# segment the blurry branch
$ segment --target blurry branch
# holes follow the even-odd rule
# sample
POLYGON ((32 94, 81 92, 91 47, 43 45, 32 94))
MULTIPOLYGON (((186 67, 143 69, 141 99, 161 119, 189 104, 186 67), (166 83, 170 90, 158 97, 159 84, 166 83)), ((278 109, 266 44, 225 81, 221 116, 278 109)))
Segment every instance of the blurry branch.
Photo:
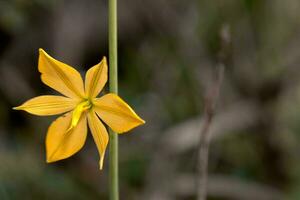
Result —
POLYGON ((219 95, 224 73, 225 64, 228 52, 227 51, 230 42, 229 25, 223 25, 220 32, 220 36, 221 48, 219 54, 220 59, 218 75, 210 91, 208 91, 208 95, 205 97, 204 106, 205 106, 203 124, 204 124, 201 130, 200 135, 199 141, 197 149, 198 150, 197 167, 196 185, 197 191, 197 200, 206 200, 207 192, 207 185, 208 163, 209 149, 210 137, 209 130, 214 115, 215 109, 219 95))
MULTIPOLYGON (((254 182, 247 181, 237 178, 233 178, 229 176, 223 175, 209 175, 209 182, 207 186, 208 190, 208 194, 213 197, 230 199, 235 200, 280 200, 284 199, 283 193, 276 189, 272 187, 262 184, 254 182)), ((196 192, 194 189, 193 181, 194 177, 192 174, 185 174, 177 177, 172 186, 172 190, 176 192, 177 195, 182 196, 187 196, 196 192)))
MULTIPOLYGON (((257 122, 259 114, 259 110, 255 103, 250 101, 240 101, 229 107, 223 110, 219 111, 218 115, 214 117, 214 123, 211 124, 210 131, 210 136, 211 140, 220 139, 224 136, 237 133, 241 130, 245 129, 253 125, 257 122)), ((185 152, 192 148, 196 146, 198 143, 199 130, 203 130, 204 120, 202 117, 195 117, 197 118, 190 119, 174 126, 169 129, 163 134, 164 136, 162 140, 164 146, 168 147, 167 151, 171 154, 176 154, 185 152)))
MULTIPOLYGON (((161 134, 163 137, 160 143, 158 143, 156 149, 160 149, 154 155, 147 177, 147 188, 142 199, 160 199, 165 200, 174 199, 174 190, 170 186, 170 182, 173 182, 176 166, 176 160, 172 158, 182 154, 194 148, 198 145, 199 131, 203 129, 204 122, 204 118, 199 116, 176 125, 161 134), (157 176, 160 180, 160 184, 157 184, 157 176)), ((210 136, 211 142, 217 139, 221 139, 229 134, 234 134, 241 133, 240 131, 252 126, 258 121, 259 111, 255 103, 250 101, 240 101, 242 102, 237 102, 233 105, 225 109, 220 110, 214 118, 214 120, 210 127, 210 136)), ((188 195, 195 194, 194 178, 187 184, 191 187, 187 191, 188 195)), ((210 183, 208 185, 209 188, 210 183)))
POLYGON ((209 130, 214 115, 215 109, 216 104, 219 96, 219 93, 224 74, 224 67, 222 64, 219 66, 219 70, 217 79, 214 84, 211 90, 207 96, 205 100, 205 108, 203 120, 203 125, 201 130, 199 143, 198 146, 197 174, 196 179, 196 188, 198 188, 197 193, 198 200, 204 200, 206 199, 207 187, 207 173, 208 163, 209 147, 210 139, 209 130))

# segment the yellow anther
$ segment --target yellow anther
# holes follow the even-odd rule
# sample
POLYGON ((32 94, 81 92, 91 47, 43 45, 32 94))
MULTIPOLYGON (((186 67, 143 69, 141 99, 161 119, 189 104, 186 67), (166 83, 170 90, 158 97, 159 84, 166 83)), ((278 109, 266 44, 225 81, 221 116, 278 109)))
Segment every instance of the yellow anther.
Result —
POLYGON ((92 106, 91 102, 88 100, 85 101, 77 105, 72 114, 72 119, 71 124, 68 130, 67 129, 67 133, 69 131, 77 125, 83 112, 90 109, 92 106))

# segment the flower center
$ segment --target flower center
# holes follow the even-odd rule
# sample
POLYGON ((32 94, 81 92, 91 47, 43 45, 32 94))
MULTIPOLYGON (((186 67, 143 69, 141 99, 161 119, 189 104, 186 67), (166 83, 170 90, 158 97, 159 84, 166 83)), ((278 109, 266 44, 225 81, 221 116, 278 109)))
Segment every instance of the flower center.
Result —
POLYGON ((90 109, 92 106, 91 100, 87 99, 86 100, 78 104, 73 111, 72 115, 72 119, 70 127, 67 131, 71 130, 72 128, 76 127, 76 126, 78 123, 83 112, 90 109))

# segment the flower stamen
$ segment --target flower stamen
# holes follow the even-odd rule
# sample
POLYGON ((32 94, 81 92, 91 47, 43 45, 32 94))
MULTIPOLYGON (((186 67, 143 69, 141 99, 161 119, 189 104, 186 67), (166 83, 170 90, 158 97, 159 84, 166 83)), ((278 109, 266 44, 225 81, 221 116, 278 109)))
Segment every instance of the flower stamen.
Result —
POLYGON ((87 99, 87 100, 84 101, 78 104, 75 108, 72 114, 72 118, 70 126, 68 130, 66 131, 68 132, 77 125, 83 112, 90 109, 92 106, 92 105, 91 101, 87 99))

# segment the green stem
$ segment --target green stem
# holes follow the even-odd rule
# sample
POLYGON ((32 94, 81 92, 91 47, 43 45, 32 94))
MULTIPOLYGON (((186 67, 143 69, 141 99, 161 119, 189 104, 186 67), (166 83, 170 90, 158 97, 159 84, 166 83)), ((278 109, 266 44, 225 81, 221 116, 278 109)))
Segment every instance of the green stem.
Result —
MULTIPOLYGON (((108 9, 108 13, 109 45, 109 88, 111 93, 118 94, 118 84, 117 61, 117 0, 109 0, 108 9)), ((109 186, 110 186, 109 190, 110 200, 119 200, 118 181, 118 135, 110 129, 109 132, 110 136, 109 149, 109 186)))

